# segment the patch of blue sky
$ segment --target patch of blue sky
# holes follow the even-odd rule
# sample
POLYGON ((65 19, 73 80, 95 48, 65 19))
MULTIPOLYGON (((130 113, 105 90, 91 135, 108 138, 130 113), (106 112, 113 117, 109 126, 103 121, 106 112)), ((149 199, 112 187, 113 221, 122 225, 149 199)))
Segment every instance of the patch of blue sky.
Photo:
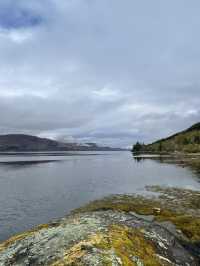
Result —
POLYGON ((43 19, 41 16, 41 15, 33 13, 33 11, 31 10, 29 10, 18 8, 16 6, 12 8, 11 7, 7 8, 1 8, 0 11, 0 28, 8 29, 8 30, 12 29, 16 29, 23 28, 32 27, 40 25, 43 21, 43 19))

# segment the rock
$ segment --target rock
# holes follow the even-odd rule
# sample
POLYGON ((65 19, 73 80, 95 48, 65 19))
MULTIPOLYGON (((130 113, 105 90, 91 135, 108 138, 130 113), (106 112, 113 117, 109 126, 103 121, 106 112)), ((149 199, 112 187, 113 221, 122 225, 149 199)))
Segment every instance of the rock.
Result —
POLYGON ((49 224, 40 226, 33 230, 14 237, 4 242, 0 246, 0 266, 15 265, 17 266, 30 265, 34 266, 45 265, 59 266, 64 265, 134 265, 142 266, 143 265, 172 265, 189 266, 198 265, 196 259, 184 248, 176 237, 166 229, 155 222, 150 222, 144 219, 137 217, 133 214, 120 211, 109 210, 105 211, 101 211, 72 214, 65 218, 49 224))
POLYGON ((200 193, 188 190, 182 190, 175 188, 160 188, 156 186, 147 189, 155 192, 159 192, 159 196, 150 198, 136 195, 117 195, 92 202, 81 208, 75 211, 66 217, 48 224, 41 225, 32 230, 13 237, 0 244, 0 266, 22 266, 26 265, 37 266, 44 265, 59 266, 70 265, 95 266, 108 265, 119 266, 123 265, 150 266, 170 265, 183 266, 195 266, 200 265, 200 234, 199 230, 200 224, 200 193))
POLYGON ((156 214, 160 214, 161 213, 161 209, 159 208, 153 208, 153 213, 156 214))

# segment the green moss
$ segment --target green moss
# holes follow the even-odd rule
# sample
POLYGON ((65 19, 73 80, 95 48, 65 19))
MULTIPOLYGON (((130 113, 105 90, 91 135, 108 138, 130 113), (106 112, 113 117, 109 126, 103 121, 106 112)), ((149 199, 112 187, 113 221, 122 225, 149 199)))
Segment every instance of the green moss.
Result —
POLYGON ((118 195, 116 196, 108 197, 101 200, 97 200, 92 202, 85 206, 75 210, 74 212, 76 213, 90 211, 109 210, 113 210, 129 212, 133 211, 139 213, 137 214, 147 215, 151 214, 152 215, 154 214, 154 210, 156 207, 159 208, 160 204, 150 199, 148 200, 139 196, 135 197, 124 195, 118 195))
POLYGON ((200 218, 196 218, 191 216, 181 214, 179 215, 174 216, 174 214, 173 213, 169 213, 169 215, 161 215, 157 217, 156 218, 157 221, 170 221, 180 230, 181 230, 184 235, 192 242, 199 242, 200 240, 200 218))
POLYGON ((96 247, 102 250, 109 250, 114 249, 115 253, 121 262, 123 266, 130 265, 137 265, 137 261, 141 261, 143 265, 153 266, 160 265, 164 265, 158 259, 156 255, 156 251, 152 243, 145 239, 143 234, 139 230, 126 227, 127 226, 112 225, 109 229, 108 234, 103 237, 102 241, 97 244, 96 243, 96 247))
POLYGON ((118 195, 106 198, 92 202, 76 211, 80 212, 91 211, 106 210, 110 210, 130 212, 134 212, 141 215, 154 215, 154 220, 159 222, 168 221, 172 222, 183 234, 187 237, 188 241, 196 242, 200 241, 200 193, 196 191, 187 190, 175 188, 163 188, 155 186, 153 187, 148 187, 148 191, 149 190, 162 193, 156 198, 146 198, 142 196, 118 195))
POLYGON ((110 226, 106 232, 102 233, 97 233, 92 235, 86 240, 77 243, 65 252, 63 258, 51 264, 51 266, 80 265, 86 265, 87 259, 89 255, 89 262, 93 261, 95 265, 103 265, 108 266, 115 265, 134 266, 141 265, 154 266, 169 265, 164 262, 160 260, 156 253, 156 250, 152 242, 146 239, 143 234, 139 229, 133 229, 126 226, 118 225, 115 224, 110 226))
MULTIPOLYGON (((156 246, 155 242, 148 238, 146 227, 147 223, 139 228, 128 227, 126 223, 117 224, 114 217, 124 217, 125 213, 119 213, 120 212, 133 212, 142 215, 153 215, 155 221, 159 222, 170 221, 183 233, 177 233, 185 248, 193 247, 200 242, 200 210, 199 206, 200 194, 198 191, 185 190, 176 188, 163 188, 155 186, 146 189, 161 193, 156 197, 147 198, 143 196, 132 195, 117 195, 93 202, 75 211, 79 213, 67 219, 66 228, 60 233, 68 238, 68 245, 64 245, 65 253, 61 248, 62 256, 56 256, 51 262, 51 266, 80 265, 105 265, 109 266, 114 265, 119 265, 130 266, 134 265, 138 266, 145 265, 149 266, 170 265, 169 262, 157 254, 156 246), (118 213, 114 212, 102 213, 98 212, 92 214, 91 211, 110 210, 117 211, 118 213), (105 218, 107 214, 110 217, 109 224, 105 218), (80 212, 90 212, 85 215, 80 212), (74 233, 70 234, 74 229, 74 233)), ((27 237, 40 230, 47 230, 52 227, 62 225, 58 223, 42 225, 30 231, 14 237, 0 245, 0 252, 14 243, 27 237)))

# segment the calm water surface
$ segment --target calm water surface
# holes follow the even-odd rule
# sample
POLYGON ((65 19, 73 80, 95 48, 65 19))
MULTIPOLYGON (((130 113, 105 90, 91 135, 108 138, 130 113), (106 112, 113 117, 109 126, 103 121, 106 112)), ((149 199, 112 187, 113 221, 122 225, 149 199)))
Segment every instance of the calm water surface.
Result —
POLYGON ((62 217, 71 210, 80 206, 90 201, 110 194, 127 193, 144 193, 144 187, 147 185, 159 185, 174 186, 193 189, 200 190, 199 178, 190 169, 181 167, 173 164, 161 163, 157 160, 149 159, 138 161, 133 158, 131 152, 76 152, 72 153, 56 153, 26 154, 0 155, 0 240, 3 240, 16 233, 29 229, 38 224, 45 223, 54 218, 62 217))

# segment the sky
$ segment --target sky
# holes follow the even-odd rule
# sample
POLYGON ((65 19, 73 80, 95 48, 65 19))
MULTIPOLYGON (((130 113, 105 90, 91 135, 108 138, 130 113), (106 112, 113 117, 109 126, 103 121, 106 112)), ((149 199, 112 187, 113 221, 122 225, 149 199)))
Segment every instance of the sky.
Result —
POLYGON ((111 146, 128 147, 138 140, 147 143, 166 136, 188 127, 200 120, 200 15, 200 0, 170 0, 166 1, 156 0, 128 0, 124 1, 116 0, 0 0, 0 134, 17 133, 29 134, 72 142, 94 142, 111 146))

